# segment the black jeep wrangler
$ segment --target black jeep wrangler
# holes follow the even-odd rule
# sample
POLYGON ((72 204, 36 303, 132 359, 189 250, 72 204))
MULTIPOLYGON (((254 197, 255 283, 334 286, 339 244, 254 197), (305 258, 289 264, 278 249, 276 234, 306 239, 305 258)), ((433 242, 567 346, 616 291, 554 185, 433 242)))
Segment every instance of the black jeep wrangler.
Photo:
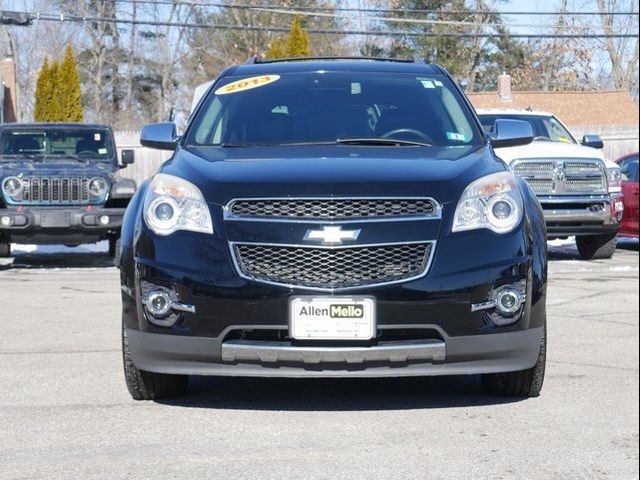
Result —
POLYGON ((0 256, 10 256, 10 243, 37 244, 63 244, 73 246, 85 243, 94 243, 105 239, 109 240, 109 251, 115 258, 118 254, 121 225, 125 210, 136 190, 135 180, 116 177, 116 171, 134 162, 133 150, 123 150, 121 164, 118 163, 113 133, 110 127, 101 125, 53 123, 49 124, 0 124, 0 256))

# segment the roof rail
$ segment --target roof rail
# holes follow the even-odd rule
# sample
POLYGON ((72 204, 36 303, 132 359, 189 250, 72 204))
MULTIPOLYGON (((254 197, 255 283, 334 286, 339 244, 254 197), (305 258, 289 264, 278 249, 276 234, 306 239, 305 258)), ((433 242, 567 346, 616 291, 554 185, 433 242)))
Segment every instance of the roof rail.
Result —
POLYGON ((286 62, 315 61, 354 60, 354 61, 359 60, 387 62, 413 63, 416 61, 412 58, 398 58, 378 57, 356 56, 319 56, 317 57, 293 57, 273 59, 252 57, 253 58, 246 62, 249 64, 264 64, 286 62))

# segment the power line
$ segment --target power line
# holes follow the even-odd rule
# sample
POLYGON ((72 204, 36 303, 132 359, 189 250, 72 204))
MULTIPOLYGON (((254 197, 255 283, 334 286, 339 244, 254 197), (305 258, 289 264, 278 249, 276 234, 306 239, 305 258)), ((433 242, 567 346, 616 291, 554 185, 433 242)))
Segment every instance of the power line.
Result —
MULTIPOLYGON (((199 29, 257 31, 284 33, 289 31, 288 27, 217 24, 192 22, 175 22, 123 19, 108 17, 98 17, 74 15, 27 12, 16 12, 22 14, 29 15, 33 20, 60 22, 72 22, 76 23, 89 22, 98 22, 116 24, 174 27, 199 29)), ((518 38, 558 38, 562 39, 577 38, 635 38, 636 34, 589 34, 585 33, 573 34, 531 34, 497 33, 460 33, 444 32, 440 33, 407 31, 354 30, 336 29, 317 29, 311 28, 306 31, 312 34, 339 35, 351 35, 417 37, 468 38, 497 38, 501 37, 518 38)))
POLYGON ((538 15, 553 16, 561 14, 571 16, 601 16, 638 15, 638 12, 605 12, 591 11, 587 12, 577 11, 560 12, 556 11, 502 11, 490 10, 486 11, 466 10, 448 10, 387 8, 389 9, 376 8, 334 7, 312 6, 268 5, 242 4, 232 4, 220 2, 213 2, 190 0, 117 0, 118 3, 141 4, 194 6, 254 10, 260 9, 277 10, 298 10, 311 12, 316 11, 363 13, 426 14, 436 14, 445 16, 460 15, 473 15, 477 14, 490 15, 506 15, 510 16, 527 15, 538 15))

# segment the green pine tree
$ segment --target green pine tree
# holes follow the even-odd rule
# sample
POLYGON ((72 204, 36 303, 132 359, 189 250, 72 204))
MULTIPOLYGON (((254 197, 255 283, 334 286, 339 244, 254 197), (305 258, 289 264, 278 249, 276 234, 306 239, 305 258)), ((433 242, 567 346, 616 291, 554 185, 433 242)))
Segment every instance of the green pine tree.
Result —
POLYGON ((46 108, 45 121, 50 122, 58 122, 63 121, 62 118, 60 103, 60 91, 59 76, 60 66, 58 61, 54 59, 49 70, 50 95, 48 96, 48 100, 46 108))
POLYGON ((57 82, 59 86, 59 105, 60 121, 71 122, 82 122, 84 118, 83 110, 81 100, 81 84, 76 62, 71 45, 68 45, 58 71, 58 75, 57 82))
POLYGON ((47 109, 50 102, 51 93, 52 91, 50 79, 50 69, 48 59, 45 57, 43 64, 39 72, 36 85, 35 96, 34 121, 39 122, 47 121, 47 109))
POLYGON ((287 56, 287 52, 285 48, 285 45, 281 37, 277 37, 272 40, 266 53, 266 58, 274 59, 283 58, 287 56))
POLYGON ((300 17, 296 16, 293 21, 286 44, 286 55, 289 57, 302 57, 311 56, 311 50, 310 50, 308 34, 302 27, 300 17))

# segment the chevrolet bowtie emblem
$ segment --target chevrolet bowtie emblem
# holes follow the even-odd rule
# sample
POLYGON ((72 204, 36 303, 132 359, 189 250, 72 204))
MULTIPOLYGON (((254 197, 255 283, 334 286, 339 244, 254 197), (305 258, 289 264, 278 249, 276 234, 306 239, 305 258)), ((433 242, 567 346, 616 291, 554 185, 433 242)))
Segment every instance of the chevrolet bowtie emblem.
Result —
POLYGON ((324 244, 329 245, 342 244, 343 241, 348 240, 356 240, 360 234, 360 230, 342 230, 342 226, 325 226, 320 230, 308 230, 304 236, 304 240, 319 240, 324 244))

